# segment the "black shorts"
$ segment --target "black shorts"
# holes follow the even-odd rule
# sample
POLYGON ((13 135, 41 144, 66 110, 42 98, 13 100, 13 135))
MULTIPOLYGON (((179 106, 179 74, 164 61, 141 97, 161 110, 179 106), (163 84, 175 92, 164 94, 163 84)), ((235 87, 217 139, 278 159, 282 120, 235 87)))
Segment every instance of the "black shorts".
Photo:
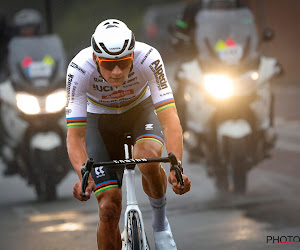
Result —
MULTIPOLYGON (((86 140, 88 155, 96 161, 107 161, 124 159, 124 135, 130 133, 132 137, 133 144, 139 141, 148 140, 155 141, 163 146, 164 146, 164 140, 161 126, 156 114, 151 98, 150 97, 128 111, 121 114, 96 114, 88 113, 87 120, 87 125, 86 140)), ((122 185, 122 181, 124 168, 119 165, 119 166, 97 168, 92 171, 92 176, 96 184, 95 195, 110 188, 120 188, 122 185)))

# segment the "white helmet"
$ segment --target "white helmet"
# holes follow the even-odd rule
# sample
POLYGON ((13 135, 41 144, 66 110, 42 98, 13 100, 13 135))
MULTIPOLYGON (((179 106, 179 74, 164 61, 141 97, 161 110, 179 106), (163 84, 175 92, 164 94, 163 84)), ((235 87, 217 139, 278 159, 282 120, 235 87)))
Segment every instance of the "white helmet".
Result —
POLYGON ((27 9, 23 9, 15 14, 13 20, 13 24, 16 26, 36 25, 41 25, 42 21, 42 17, 39 11, 33 9, 25 8, 27 9))
POLYGON ((111 59, 117 59, 125 56, 126 55, 130 54, 134 51, 135 43, 135 38, 133 32, 127 27, 125 23, 116 19, 109 19, 100 23, 97 27, 91 39, 91 44, 94 52, 96 56, 111 59))

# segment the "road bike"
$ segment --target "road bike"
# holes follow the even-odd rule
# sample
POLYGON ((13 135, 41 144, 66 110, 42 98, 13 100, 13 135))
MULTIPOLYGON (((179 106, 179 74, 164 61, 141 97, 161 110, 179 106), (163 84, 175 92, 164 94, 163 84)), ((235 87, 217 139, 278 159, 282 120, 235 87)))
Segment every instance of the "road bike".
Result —
POLYGON ((138 206, 135 189, 135 168, 136 164, 143 163, 159 162, 164 163, 170 162, 171 166, 170 170, 175 170, 175 174, 177 179, 180 184, 182 189, 184 188, 184 182, 182 176, 182 170, 180 162, 173 153, 169 153, 168 157, 154 158, 148 158, 132 159, 132 150, 133 146, 131 140, 131 135, 125 135, 126 141, 124 145, 125 159, 121 160, 115 160, 108 162, 99 162, 95 163, 93 159, 89 158, 81 169, 82 177, 82 195, 84 196, 86 188, 88 184, 88 178, 92 168, 103 166, 114 166, 118 165, 125 166, 124 177, 126 181, 127 193, 127 206, 124 215, 124 230, 122 234, 122 250, 149 250, 150 248, 147 238, 141 212, 138 206))

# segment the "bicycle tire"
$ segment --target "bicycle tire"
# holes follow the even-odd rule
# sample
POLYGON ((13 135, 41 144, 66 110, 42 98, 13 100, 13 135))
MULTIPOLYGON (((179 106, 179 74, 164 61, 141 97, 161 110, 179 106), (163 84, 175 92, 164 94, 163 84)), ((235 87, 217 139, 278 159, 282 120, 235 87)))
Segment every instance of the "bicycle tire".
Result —
POLYGON ((131 250, 142 250, 142 238, 141 231, 140 220, 139 216, 137 212, 133 211, 134 212, 131 212, 129 217, 130 233, 130 241, 129 239, 131 250))

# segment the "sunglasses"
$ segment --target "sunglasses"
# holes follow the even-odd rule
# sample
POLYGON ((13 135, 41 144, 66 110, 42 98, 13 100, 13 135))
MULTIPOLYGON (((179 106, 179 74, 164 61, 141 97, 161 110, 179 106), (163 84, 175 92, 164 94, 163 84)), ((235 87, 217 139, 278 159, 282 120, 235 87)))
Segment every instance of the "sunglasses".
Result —
POLYGON ((99 57, 97 57, 98 60, 101 66, 102 67, 110 71, 111 71, 117 66, 122 70, 126 69, 126 68, 132 64, 133 60, 134 53, 131 53, 129 56, 124 58, 111 60, 107 59, 102 59, 99 57))

